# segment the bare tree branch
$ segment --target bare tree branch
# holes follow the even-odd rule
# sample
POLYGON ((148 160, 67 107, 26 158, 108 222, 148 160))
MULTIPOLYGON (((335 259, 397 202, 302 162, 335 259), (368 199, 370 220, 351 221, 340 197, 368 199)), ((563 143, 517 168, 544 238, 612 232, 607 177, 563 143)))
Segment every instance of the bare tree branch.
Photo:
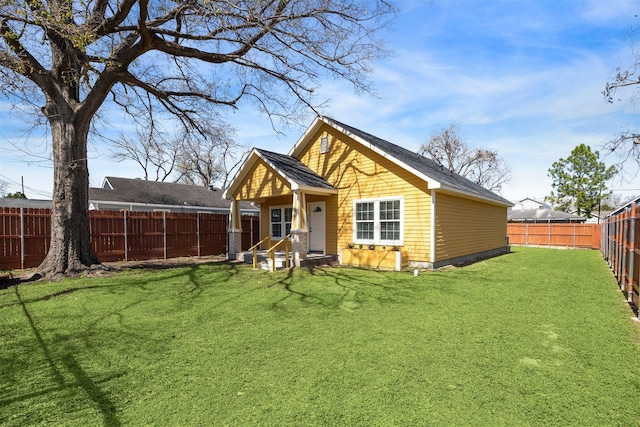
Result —
POLYGON ((473 182, 492 191, 500 191, 503 185, 509 182, 511 178, 511 172, 508 166, 498 155, 496 151, 485 149, 477 149, 470 147, 464 139, 460 136, 458 127, 452 123, 448 128, 432 132, 430 140, 419 148, 418 154, 428 157, 473 182))

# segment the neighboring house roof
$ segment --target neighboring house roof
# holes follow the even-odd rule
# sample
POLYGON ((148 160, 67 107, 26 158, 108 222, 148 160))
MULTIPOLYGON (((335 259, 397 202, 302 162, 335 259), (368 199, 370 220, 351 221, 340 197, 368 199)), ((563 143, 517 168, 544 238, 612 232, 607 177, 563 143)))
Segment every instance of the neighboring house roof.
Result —
POLYGON ((611 212, 608 216, 614 216, 624 211, 635 203, 640 205, 640 196, 636 198, 631 200, 626 203, 622 206, 611 212))
MULTIPOLYGON (((216 208, 228 210, 230 206, 230 201, 222 199, 223 190, 201 186, 151 181, 114 177, 105 177, 102 188, 89 188, 89 200, 94 203, 114 202, 119 203, 130 203, 152 205, 185 206, 216 208)), ((241 203, 241 209, 257 210, 248 203, 241 203)))
POLYGON ((531 209, 517 210, 513 209, 508 211, 507 218, 509 222, 584 222, 586 218, 568 213, 549 209, 531 209))
POLYGON ((514 209, 527 209, 542 208, 551 209, 551 206, 543 200, 533 199, 535 198, 525 198, 521 200, 514 204, 514 209))
POLYGON ((0 198, 0 207, 15 208, 40 208, 49 209, 53 206, 51 200, 38 200, 32 199, 10 198, 0 198))
POLYGON ((410 172, 426 181, 431 189, 440 189, 454 193, 470 196, 506 206, 514 206, 511 202, 477 184, 446 168, 430 159, 380 138, 325 116, 317 118, 298 141, 288 155, 295 157, 300 154, 304 147, 309 141, 310 136, 316 132, 323 123, 327 124, 339 130, 364 146, 369 148, 392 161, 410 172))

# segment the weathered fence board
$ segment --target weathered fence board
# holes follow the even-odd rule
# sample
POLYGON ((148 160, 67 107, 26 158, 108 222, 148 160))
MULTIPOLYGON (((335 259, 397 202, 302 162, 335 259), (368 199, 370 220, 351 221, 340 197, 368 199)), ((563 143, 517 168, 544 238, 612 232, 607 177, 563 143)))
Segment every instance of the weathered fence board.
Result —
MULTIPOLYGON (((224 214, 118 211, 90 211, 91 242, 98 258, 103 261, 137 260, 186 256, 204 256, 225 254, 227 246, 227 228, 228 216, 224 214)), ((42 262, 49 249, 51 222, 49 209, 13 208, 0 208, 0 270, 36 267, 42 262)), ((242 238, 243 249, 247 249, 259 240, 259 219, 255 216, 242 216, 243 233, 242 238)))

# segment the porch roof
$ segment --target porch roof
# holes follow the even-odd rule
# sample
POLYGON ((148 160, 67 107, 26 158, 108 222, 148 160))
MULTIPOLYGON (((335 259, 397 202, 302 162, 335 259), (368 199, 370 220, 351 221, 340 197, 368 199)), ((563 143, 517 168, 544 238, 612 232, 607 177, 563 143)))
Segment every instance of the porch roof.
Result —
POLYGON ((301 161, 291 156, 277 153, 261 149, 255 149, 267 163, 282 175, 286 179, 293 184, 297 184, 298 187, 309 187, 330 190, 337 190, 328 181, 311 170, 308 166, 304 165, 301 161))
POLYGON ((241 186, 252 166, 260 159, 270 166, 274 171, 290 184, 292 190, 301 190, 309 193, 332 194, 337 193, 337 189, 333 186, 325 179, 313 171, 299 160, 291 156, 277 153, 262 149, 254 148, 249 155, 241 169, 240 169, 223 195, 224 198, 232 198, 237 189, 241 186))

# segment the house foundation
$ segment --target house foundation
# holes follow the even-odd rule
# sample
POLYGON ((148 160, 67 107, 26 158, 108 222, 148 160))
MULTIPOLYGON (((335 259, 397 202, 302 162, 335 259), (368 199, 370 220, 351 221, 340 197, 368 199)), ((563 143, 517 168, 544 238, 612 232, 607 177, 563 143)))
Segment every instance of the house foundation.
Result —
POLYGON ((228 230, 228 240, 227 259, 235 259, 238 253, 242 252, 242 230, 228 230))

